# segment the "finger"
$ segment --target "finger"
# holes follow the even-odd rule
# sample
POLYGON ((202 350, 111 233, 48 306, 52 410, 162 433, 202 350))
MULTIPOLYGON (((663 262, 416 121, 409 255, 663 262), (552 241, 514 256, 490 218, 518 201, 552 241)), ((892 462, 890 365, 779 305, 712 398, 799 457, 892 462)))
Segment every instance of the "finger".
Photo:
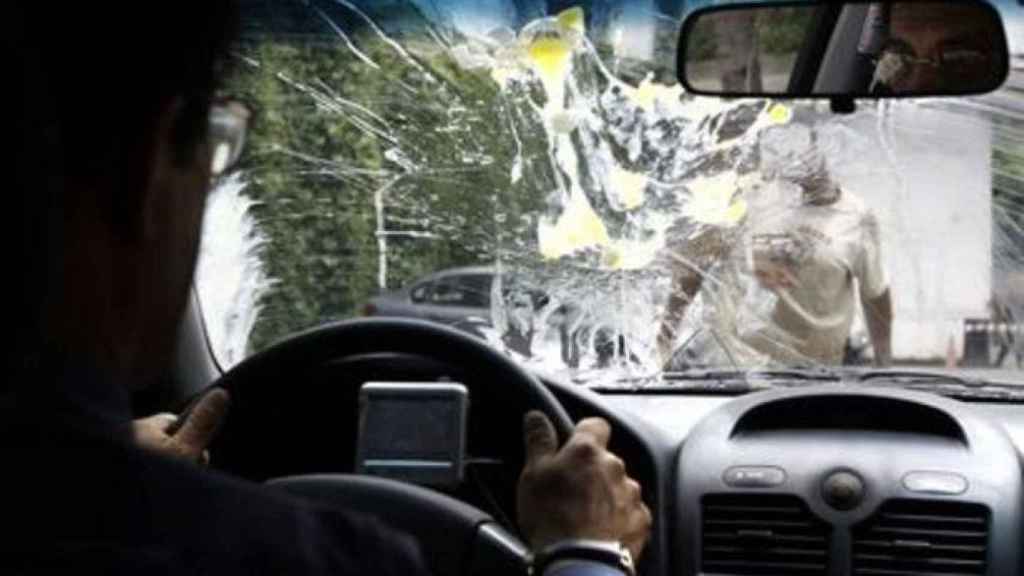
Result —
POLYGON ((168 413, 161 413, 155 415, 152 417, 155 422, 158 422, 163 425, 164 424, 168 425, 174 422, 177 418, 176 414, 168 413))
POLYGON ((627 495, 629 499, 629 502, 642 505, 642 490, 640 485, 636 480, 629 478, 626 482, 627 495))
POLYGON ((645 504, 641 504, 639 513, 641 529, 642 541, 645 542, 649 539, 653 531, 653 517, 651 511, 645 504))
POLYGON ((624 543, 630 551, 634 561, 638 561, 641 557, 644 549, 651 536, 653 528, 653 519, 649 510, 646 506, 642 505, 633 521, 633 528, 630 532, 624 539, 624 543))
POLYGON ((606 464, 612 478, 619 479, 626 477, 626 469, 624 461, 616 455, 609 452, 606 457, 606 464))
POLYGON ((200 457, 199 461, 199 465, 203 468, 208 468, 210 461, 210 454, 208 450, 203 450, 200 457))
POLYGON ((146 418, 141 421, 146 424, 152 424, 154 428, 165 431, 177 420, 177 416, 169 413, 160 413, 146 418))
POLYGON ((177 442, 195 451, 199 451, 205 448, 212 440, 218 428, 228 409, 229 399, 228 393, 220 388, 205 395, 196 405, 174 437, 177 442))
POLYGON ((557 450, 557 435, 551 422, 543 413, 536 411, 530 411, 524 418, 523 427, 527 466, 546 456, 554 454, 557 450))
POLYGON ((598 418, 588 418, 579 422, 575 428, 577 434, 583 434, 592 437, 599 447, 606 448, 610 439, 611 433, 610 425, 604 419, 598 418))

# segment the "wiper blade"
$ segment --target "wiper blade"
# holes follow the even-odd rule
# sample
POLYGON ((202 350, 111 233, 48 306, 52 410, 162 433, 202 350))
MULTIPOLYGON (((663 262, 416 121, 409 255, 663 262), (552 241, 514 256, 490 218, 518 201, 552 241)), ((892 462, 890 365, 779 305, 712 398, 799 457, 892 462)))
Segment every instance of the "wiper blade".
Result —
POLYGON ((873 385, 889 385, 914 390, 930 392, 957 398, 1024 401, 1024 385, 995 381, 980 377, 938 372, 903 370, 872 370, 859 375, 856 381, 860 383, 869 383, 873 385))
POLYGON ((701 394, 734 396, 769 388, 765 386, 755 386, 750 383, 738 380, 714 380, 665 383, 654 383, 648 380, 643 382, 633 381, 620 382, 614 385, 606 385, 588 386, 589 389, 597 393, 608 394, 664 395, 669 396, 685 394, 701 394))
POLYGON ((814 368, 804 368, 798 369, 794 368, 782 369, 758 370, 748 372, 748 378, 760 378, 774 380, 812 381, 821 382, 840 382, 845 378, 843 373, 825 368, 816 367, 814 368))
POLYGON ((990 401, 1024 402, 1024 383, 1002 382, 986 379, 981 377, 940 372, 905 370, 890 370, 832 369, 825 367, 754 369, 750 370, 730 369, 694 368, 661 374, 660 380, 650 377, 633 381, 619 381, 617 385, 592 387, 595 391, 615 393, 632 392, 651 394, 675 394, 687 392, 716 393, 732 395, 775 388, 796 388, 814 384, 825 384, 829 383, 889 387, 927 392, 958 399, 990 401))
POLYGON ((667 381, 740 381, 744 382, 757 381, 766 381, 772 383, 789 381, 804 382, 839 382, 844 377, 840 373, 822 368, 795 368, 791 369, 755 369, 751 370, 695 369, 678 372, 666 372, 662 374, 662 378, 667 381))
POLYGON ((775 388, 797 387, 821 383, 842 382, 842 375, 838 372, 818 367, 808 368, 750 370, 706 368, 694 368, 637 378, 621 378, 616 380, 614 384, 589 384, 588 387, 594 392, 617 394, 629 393, 653 395, 670 395, 687 393, 736 395, 775 388))
POLYGON ((923 382, 957 384, 970 387, 977 387, 986 385, 985 379, 969 377, 941 372, 902 370, 870 370, 859 375, 857 382, 867 382, 884 379, 896 382, 912 383, 923 382))

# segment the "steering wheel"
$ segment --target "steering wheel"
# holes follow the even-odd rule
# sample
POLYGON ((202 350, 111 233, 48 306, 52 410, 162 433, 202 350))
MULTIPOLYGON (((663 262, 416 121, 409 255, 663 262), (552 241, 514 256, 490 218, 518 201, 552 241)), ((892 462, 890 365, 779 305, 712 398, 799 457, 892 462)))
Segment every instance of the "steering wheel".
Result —
MULTIPOLYGON (((486 343, 454 329, 422 321, 403 319, 360 319, 321 326, 281 342, 245 360, 223 376, 217 384, 232 395, 232 406, 218 439, 209 447, 213 463, 229 461, 245 440, 244 428, 252 429, 252 422, 268 421, 256 411, 271 419, 276 407, 263 400, 251 401, 246 387, 265 380, 267 375, 295 373, 354 357, 380 357, 384 363, 390 354, 413 356, 463 368, 478 382, 493 383, 495 394, 513 393, 521 395, 528 407, 547 414, 563 442, 572 434, 573 424, 565 410, 538 379, 486 343)), ((448 576, 475 574, 522 574, 527 552, 523 545, 483 511, 441 493, 408 484, 367 476, 343 475, 301 475, 267 480, 269 485, 322 504, 373 515, 417 538, 433 573, 448 576)))

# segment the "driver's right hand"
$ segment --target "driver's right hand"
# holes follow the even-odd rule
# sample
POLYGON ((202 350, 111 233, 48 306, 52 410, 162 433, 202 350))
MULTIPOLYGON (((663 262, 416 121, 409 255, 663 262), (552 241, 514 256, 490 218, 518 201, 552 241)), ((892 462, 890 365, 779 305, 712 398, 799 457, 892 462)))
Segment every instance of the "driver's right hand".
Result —
POLYGON ((585 419, 577 424, 574 434, 562 448, 558 449, 557 435, 550 421, 543 414, 534 411, 527 414, 524 421, 526 461, 518 486, 517 503, 520 528, 535 551, 565 539, 587 539, 619 542, 629 549, 634 559, 638 559, 651 534, 652 514, 642 500, 640 485, 628 475, 623 460, 606 450, 612 429, 605 420, 598 418, 585 419))

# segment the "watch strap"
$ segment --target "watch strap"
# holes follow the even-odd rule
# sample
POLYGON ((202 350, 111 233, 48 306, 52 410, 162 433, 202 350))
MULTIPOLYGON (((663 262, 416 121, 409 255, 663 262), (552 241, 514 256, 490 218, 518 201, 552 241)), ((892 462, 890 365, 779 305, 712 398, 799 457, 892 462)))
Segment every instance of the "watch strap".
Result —
POLYGON ((536 554, 531 563, 531 575, 536 576, 542 576, 548 568, 559 562, 568 561, 585 561, 600 564, 614 568, 627 576, 635 576, 635 568, 632 557, 628 549, 619 542, 579 539, 561 541, 546 547, 536 554))

